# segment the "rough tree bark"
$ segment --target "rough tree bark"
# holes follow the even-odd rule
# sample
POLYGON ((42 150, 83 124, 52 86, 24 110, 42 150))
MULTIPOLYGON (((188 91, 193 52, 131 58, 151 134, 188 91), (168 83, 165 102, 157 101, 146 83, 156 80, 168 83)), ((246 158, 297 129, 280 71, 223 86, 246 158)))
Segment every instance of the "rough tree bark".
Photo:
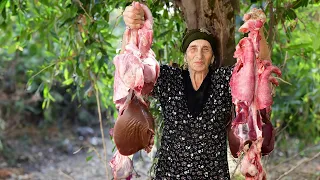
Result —
POLYGON ((232 57, 235 50, 235 11, 239 10, 238 0, 175 0, 176 5, 181 9, 184 18, 188 29, 207 28, 218 40, 218 47, 214 47, 218 49, 218 53, 215 57, 220 59, 220 63, 222 66, 234 64, 236 60, 232 57))

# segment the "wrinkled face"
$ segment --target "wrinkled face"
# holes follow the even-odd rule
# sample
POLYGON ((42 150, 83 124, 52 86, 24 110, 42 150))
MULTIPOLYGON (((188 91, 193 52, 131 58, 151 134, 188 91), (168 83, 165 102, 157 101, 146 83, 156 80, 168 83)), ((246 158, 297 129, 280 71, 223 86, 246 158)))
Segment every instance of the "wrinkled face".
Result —
POLYGON ((205 40, 199 39, 200 40, 195 40, 190 43, 186 51, 186 57, 188 65, 188 69, 192 71, 199 72, 204 72, 208 71, 209 66, 211 63, 211 59, 212 61, 213 54, 211 46, 209 42, 205 40))

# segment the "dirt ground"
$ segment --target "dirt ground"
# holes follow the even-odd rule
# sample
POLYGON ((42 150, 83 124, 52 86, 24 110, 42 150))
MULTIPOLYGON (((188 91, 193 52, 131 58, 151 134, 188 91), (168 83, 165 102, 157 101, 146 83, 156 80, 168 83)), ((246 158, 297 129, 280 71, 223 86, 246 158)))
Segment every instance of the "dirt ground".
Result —
MULTIPOLYGON (((35 130, 19 131, 18 135, 12 135, 12 139, 6 141, 12 149, 14 163, 10 166, 10 161, 0 154, 0 179, 17 180, 99 180, 112 179, 110 167, 108 165, 108 177, 103 164, 96 153, 97 152, 103 157, 103 147, 99 129, 95 129, 93 134, 85 137, 80 136, 72 129, 64 133, 60 133, 55 130, 48 134, 44 135, 40 133, 34 133, 35 130), (95 147, 94 150, 89 150, 89 146, 95 147)), ((300 156, 281 157, 281 154, 276 148, 271 156, 263 158, 264 166, 267 172, 268 179, 275 180, 279 179, 286 180, 320 180, 320 166, 319 145, 313 151, 304 157, 300 156)), ((155 154, 155 150, 148 154, 143 151, 134 155, 134 167, 137 174, 133 179, 138 179, 145 180, 150 178, 149 170, 152 164, 151 157, 155 154)), ((107 153, 107 161, 109 162, 113 154, 112 149, 114 147, 106 130, 105 130, 107 153)), ((237 166, 237 159, 233 159, 230 155, 229 161, 231 175, 237 166)), ((231 179, 245 179, 236 171, 235 175, 231 179)))

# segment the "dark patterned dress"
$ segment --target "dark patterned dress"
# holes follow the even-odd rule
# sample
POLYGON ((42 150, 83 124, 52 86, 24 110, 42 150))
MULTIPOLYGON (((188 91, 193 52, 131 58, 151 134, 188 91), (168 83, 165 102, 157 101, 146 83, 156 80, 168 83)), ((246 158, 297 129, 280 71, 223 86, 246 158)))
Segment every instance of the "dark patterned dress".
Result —
POLYGON ((158 79, 153 91, 154 95, 160 102, 164 120, 163 135, 161 141, 161 146, 157 153, 158 161, 155 168, 155 179, 230 179, 227 157, 227 143, 226 120, 230 117, 230 113, 232 102, 229 85, 229 81, 232 71, 232 67, 222 67, 211 71, 207 75, 210 81, 209 86, 206 92, 210 94, 204 95, 205 99, 203 105, 199 104, 200 108, 199 112, 191 113, 188 107, 188 101, 185 80, 184 71, 180 69, 162 65, 160 71, 160 76, 158 79))

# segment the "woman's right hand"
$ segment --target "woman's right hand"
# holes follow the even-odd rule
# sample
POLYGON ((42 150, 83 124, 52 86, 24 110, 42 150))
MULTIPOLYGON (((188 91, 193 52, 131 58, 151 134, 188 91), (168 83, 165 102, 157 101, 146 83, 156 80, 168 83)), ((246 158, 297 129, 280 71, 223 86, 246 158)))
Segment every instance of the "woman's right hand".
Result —
POLYGON ((131 29, 137 29, 143 26, 145 18, 144 15, 144 11, 138 2, 134 2, 133 4, 135 4, 135 7, 131 5, 126 7, 124 12, 123 13, 123 18, 126 25, 128 27, 131 29))

